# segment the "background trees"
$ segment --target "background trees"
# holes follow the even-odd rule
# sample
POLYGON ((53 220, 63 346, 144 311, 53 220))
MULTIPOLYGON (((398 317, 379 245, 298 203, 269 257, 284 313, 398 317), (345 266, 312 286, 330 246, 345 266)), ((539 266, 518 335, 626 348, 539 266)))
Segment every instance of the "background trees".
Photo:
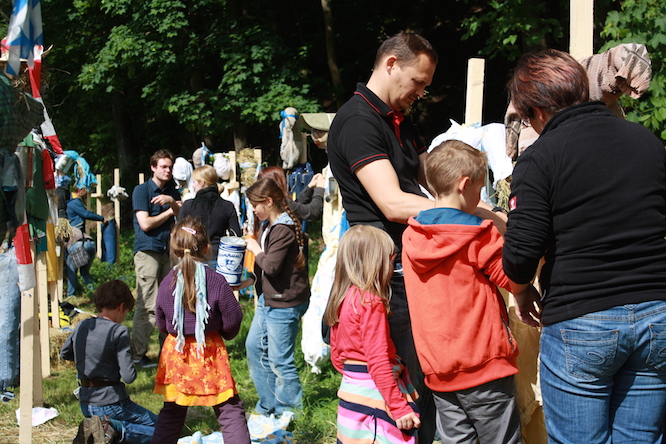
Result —
MULTIPOLYGON (((517 57, 525 51, 549 47, 568 50, 569 0, 465 0, 449 1, 423 0, 406 3, 398 0, 291 0, 281 3, 271 0, 42 0, 45 41, 54 48, 46 58, 44 97, 63 145, 81 152, 101 170, 119 164, 127 179, 146 168, 148 156, 160 146, 187 157, 203 141, 215 151, 260 145, 271 162, 277 161, 279 111, 290 105, 302 112, 335 111, 353 92, 356 82, 367 80, 379 41, 403 29, 421 33, 433 43, 441 57, 428 101, 421 101, 412 112, 426 141, 448 128, 448 118, 463 121, 466 59, 476 56, 487 57, 484 114, 486 121, 501 121, 506 104, 505 84, 517 57)), ((663 45, 666 41, 666 2, 643 0, 596 0, 595 5, 596 35, 595 50, 631 40, 647 44, 653 61, 654 75, 649 97, 638 102, 627 99, 624 103, 630 119, 639 120, 665 139, 666 101, 663 45)), ((11 11, 11 0, 0 0, 6 15, 11 11)))

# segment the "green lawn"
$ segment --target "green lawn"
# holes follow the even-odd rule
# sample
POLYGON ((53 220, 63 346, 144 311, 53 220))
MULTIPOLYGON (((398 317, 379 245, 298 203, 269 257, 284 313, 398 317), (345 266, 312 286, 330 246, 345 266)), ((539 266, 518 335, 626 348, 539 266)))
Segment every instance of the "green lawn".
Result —
MULTIPOLYGON (((296 361, 304 391, 304 409, 292 423, 289 429, 294 435, 295 444, 335 443, 337 401, 336 392, 340 382, 340 376, 329 363, 319 375, 311 373, 310 368, 304 361, 300 346, 300 334, 297 343, 296 361)), ((33 442, 37 444, 48 443, 71 443, 82 416, 78 404, 72 392, 77 387, 76 374, 73 364, 58 360, 52 363, 52 375, 43 381, 45 404, 58 410, 59 416, 43 425, 33 428, 33 442)), ((257 400, 257 395, 246 364, 244 343, 253 315, 253 301, 248 297, 241 296, 241 304, 245 315, 240 333, 236 339, 227 342, 233 373, 247 412, 251 412, 257 400)), ((134 275, 132 253, 133 233, 121 235, 121 255, 118 263, 112 266, 95 261, 91 271, 98 283, 117 278, 126 280, 130 287, 134 287, 134 275)), ((162 397, 152 393, 156 368, 150 369, 138 369, 138 377, 128 388, 131 399, 158 414, 162 404, 162 397)), ((17 387, 15 400, 0 404, 0 444, 18 443, 18 427, 14 410, 19 408, 19 390, 17 387)), ((191 407, 182 435, 187 436, 199 430, 205 435, 219 429, 211 408, 191 407)), ((316 236, 318 225, 310 224, 310 273, 314 274, 318 256, 322 249, 320 236, 316 236)), ((94 312, 94 306, 89 302, 92 292, 87 291, 81 295, 70 299, 72 303, 87 312, 94 312)), ((158 352, 157 331, 153 335, 149 356, 156 359, 158 352)), ((125 323, 131 329, 131 313, 125 323)))

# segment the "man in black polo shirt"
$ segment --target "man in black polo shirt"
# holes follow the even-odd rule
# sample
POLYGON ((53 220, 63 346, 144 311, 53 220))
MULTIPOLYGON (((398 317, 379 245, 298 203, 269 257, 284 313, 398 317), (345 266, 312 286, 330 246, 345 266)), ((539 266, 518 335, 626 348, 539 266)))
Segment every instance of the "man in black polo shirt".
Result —
POLYGON ((385 41, 378 50, 372 74, 367 84, 358 84, 354 96, 341 107, 332 123, 328 138, 328 155, 332 171, 339 184, 348 221, 351 225, 362 224, 372 225, 384 230, 393 238, 397 248, 396 267, 392 281, 391 315, 389 319, 392 337, 399 355, 407 365, 413 384, 421 396, 417 402, 421 415, 421 427, 418 434, 418 444, 432 443, 435 430, 435 408, 431 394, 425 385, 414 347, 400 259, 401 255, 401 237, 409 217, 433 207, 433 203, 420 192, 419 183, 425 184, 422 165, 427 152, 425 146, 412 122, 402 114, 414 102, 426 94, 425 88, 432 82, 438 57, 429 42, 419 35, 402 32, 385 41))
POLYGON ((172 169, 174 161, 173 155, 167 150, 162 149, 154 153, 150 160, 152 175, 151 179, 135 187, 132 194, 132 202, 134 213, 133 223, 135 231, 134 252, 134 259, 137 287, 137 291, 131 340, 133 360, 140 367, 151 367, 156 365, 146 355, 149 340, 155 325, 155 305, 159 284, 170 270, 169 249, 170 232, 180 208, 180 194, 172 185, 172 169))

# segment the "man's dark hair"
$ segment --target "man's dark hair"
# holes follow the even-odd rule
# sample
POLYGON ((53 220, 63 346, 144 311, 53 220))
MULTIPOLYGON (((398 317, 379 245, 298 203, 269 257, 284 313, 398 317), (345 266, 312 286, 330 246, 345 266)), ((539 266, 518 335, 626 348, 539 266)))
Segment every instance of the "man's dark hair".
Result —
POLYGON ((175 159, 173 155, 169 150, 165 149, 160 149, 153 154, 150 159, 150 166, 153 167, 157 166, 159 159, 166 158, 170 159, 173 163, 175 159))
POLYGON ((420 54, 425 54, 433 64, 437 64, 438 60, 438 55, 428 40, 417 34, 402 31, 384 41, 378 49, 375 61, 375 68, 387 55, 395 55, 398 63, 402 66, 408 66, 414 63, 420 54))
POLYGON ((105 308, 110 309, 116 309, 120 304, 125 303, 124 310, 131 310, 134 306, 134 298, 127 284, 119 280, 112 280, 98 286, 93 295, 93 301, 98 312, 105 308))

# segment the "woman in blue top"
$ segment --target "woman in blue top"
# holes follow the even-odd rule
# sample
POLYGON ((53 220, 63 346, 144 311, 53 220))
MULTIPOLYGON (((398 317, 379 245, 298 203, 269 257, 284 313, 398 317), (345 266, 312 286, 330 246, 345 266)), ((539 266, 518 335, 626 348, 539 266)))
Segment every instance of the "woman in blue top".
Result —
POLYGON ((72 227, 81 231, 74 230, 74 236, 79 237, 72 242, 69 242, 67 262, 66 260, 68 288, 67 297, 75 295, 77 284, 77 270, 72 263, 69 253, 79 248, 84 248, 90 257, 89 261, 78 269, 86 285, 90 287, 93 283, 93 279, 89 272, 91 265, 96 253, 95 244, 93 240, 85 235, 85 220, 91 220, 95 221, 106 222, 105 218, 88 210, 84 205, 83 200, 87 194, 87 189, 74 186, 73 189, 72 198, 67 203, 67 217, 72 227))

